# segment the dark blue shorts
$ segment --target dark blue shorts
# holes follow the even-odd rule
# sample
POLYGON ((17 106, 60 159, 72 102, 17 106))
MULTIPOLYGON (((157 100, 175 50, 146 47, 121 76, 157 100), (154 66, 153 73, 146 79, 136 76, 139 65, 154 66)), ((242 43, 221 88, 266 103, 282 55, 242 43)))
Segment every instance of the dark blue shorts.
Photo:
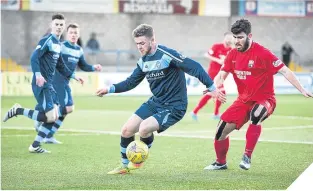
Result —
POLYGON ((179 121, 183 118, 186 112, 187 106, 187 104, 183 104, 178 106, 174 106, 164 105, 162 106, 150 100, 141 105, 141 107, 134 113, 144 120, 151 116, 152 116, 157 120, 159 124, 159 128, 158 133, 165 131, 165 130, 179 121))
POLYGON ((54 108, 54 105, 58 105, 59 104, 57 95, 54 89, 50 88, 45 88, 39 87, 36 85, 32 85, 32 87, 33 93, 37 101, 36 111, 37 110, 42 111, 46 113, 54 108))
POLYGON ((70 84, 61 84, 59 85, 54 85, 55 90, 56 90, 60 105, 63 106, 71 106, 75 103, 73 103, 73 99, 70 86, 68 85, 70 84))

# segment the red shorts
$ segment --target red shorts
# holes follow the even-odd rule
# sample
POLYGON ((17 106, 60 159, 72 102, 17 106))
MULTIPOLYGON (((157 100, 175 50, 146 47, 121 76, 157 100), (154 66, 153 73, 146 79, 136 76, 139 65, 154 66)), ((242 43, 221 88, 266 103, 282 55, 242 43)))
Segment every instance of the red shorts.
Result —
POLYGON ((271 98, 261 101, 251 101, 244 103, 241 101, 237 99, 222 115, 220 119, 228 123, 232 123, 236 124, 236 129, 239 130, 243 125, 249 121, 250 117, 250 113, 254 106, 257 104, 263 105, 267 110, 268 112, 266 118, 272 114, 276 106, 276 102, 275 98, 271 98))

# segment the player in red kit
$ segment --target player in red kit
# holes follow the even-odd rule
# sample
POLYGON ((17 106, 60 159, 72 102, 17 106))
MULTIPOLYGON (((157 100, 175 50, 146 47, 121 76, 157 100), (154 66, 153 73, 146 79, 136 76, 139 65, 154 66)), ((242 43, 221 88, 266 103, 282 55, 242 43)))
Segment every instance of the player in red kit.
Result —
POLYGON ((222 114, 221 119, 217 127, 217 131, 215 137, 214 144, 217 160, 213 163, 203 169, 208 170, 218 170, 227 169, 226 157, 229 146, 229 139, 228 135, 234 130, 239 130, 246 122, 250 121, 246 134, 246 142, 244 154, 239 166, 243 169, 248 170, 251 165, 251 156, 259 137, 261 133, 261 123, 272 114, 276 105, 273 82, 275 73, 279 72, 295 87, 306 97, 312 97, 313 95, 302 87, 292 71, 281 61, 267 49, 252 40, 251 25, 249 21, 244 19, 239 19, 231 26, 231 31, 235 40, 235 49, 231 50, 225 59, 224 64, 220 71, 214 80, 217 86, 223 83, 229 73, 232 73, 234 80, 237 85, 238 93, 238 97, 230 107, 222 114))
MULTIPOLYGON (((224 34, 224 38, 223 43, 218 43, 213 45, 211 49, 205 54, 205 58, 206 57, 211 60, 210 65, 209 63, 208 73, 211 78, 214 78, 218 73, 220 69, 224 62, 224 60, 228 52, 231 50, 233 42, 233 38, 232 33, 228 32, 224 34)), ((200 109, 205 106, 211 97, 211 95, 205 94, 201 99, 198 104, 191 113, 191 117, 196 121, 198 120, 197 114, 200 109)), ((215 108, 213 117, 214 119, 218 119, 220 118, 219 113, 219 109, 221 105, 220 101, 216 100, 215 104, 215 108)), ((223 85, 219 88, 225 95, 225 91, 223 85)))

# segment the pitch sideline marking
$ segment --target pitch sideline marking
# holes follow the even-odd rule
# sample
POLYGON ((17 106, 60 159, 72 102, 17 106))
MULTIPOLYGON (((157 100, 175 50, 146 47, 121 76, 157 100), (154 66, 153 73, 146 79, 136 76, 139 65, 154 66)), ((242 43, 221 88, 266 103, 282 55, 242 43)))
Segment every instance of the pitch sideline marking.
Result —
MULTIPOLYGON (((112 131, 92 130, 86 130, 68 129, 61 129, 60 132, 78 132, 87 133, 91 135, 92 133, 97 135, 101 134, 112 135, 120 135, 120 131, 112 131)), ((156 136, 172 137, 183 138, 191 138, 210 139, 214 139, 214 136, 210 136, 192 135, 184 135, 177 133, 167 133, 165 132, 161 134, 157 134, 156 136)), ((295 141, 273 140, 261 139, 258 141, 263 142, 270 142, 281 143, 300 144, 307 144, 312 145, 313 143, 313 142, 309 141, 295 141)), ((34 130, 33 128, 17 127, 2 127, 2 129, 6 129, 25 130, 34 130)), ((245 139, 241 138, 232 138, 232 140, 245 141, 245 139)), ((28 135, 31 136, 35 136, 33 135, 28 135)), ((72 134, 68 134, 66 135, 70 135, 72 134)), ((9 136, 11 135, 7 135, 5 136, 9 136)), ((88 134, 83 134, 86 135, 88 134)))

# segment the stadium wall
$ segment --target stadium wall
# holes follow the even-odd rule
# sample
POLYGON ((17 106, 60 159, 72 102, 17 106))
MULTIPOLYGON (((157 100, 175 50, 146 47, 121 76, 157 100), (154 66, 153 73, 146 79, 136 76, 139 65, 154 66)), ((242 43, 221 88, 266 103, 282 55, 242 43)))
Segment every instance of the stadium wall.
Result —
MULTIPOLYGON (((78 72, 77 76, 78 75, 83 77, 85 81, 83 86, 72 79, 70 83, 73 95, 78 96, 91 96, 95 95, 95 91, 99 88, 113 84, 121 81, 127 78, 131 74, 126 72, 112 73, 94 73, 78 72)), ((32 73, 30 72, 3 72, 1 78, 2 76, 2 90, 1 95, 6 96, 31 96, 33 95, 31 87, 32 73)), ((276 94, 299 94, 298 90, 291 85, 282 75, 277 74, 274 78, 274 86, 276 94)), ((201 95, 205 87, 199 80, 193 77, 186 74, 186 80, 188 95, 201 95)), ((145 95, 152 95, 150 90, 149 85, 145 78, 137 87, 130 91, 126 92, 122 94, 110 94, 113 95, 123 95, 121 96, 130 95, 134 95, 138 96, 145 95)), ((312 92, 313 90, 313 73, 297 73, 296 75, 298 79, 304 88, 312 92)), ((225 80, 224 85, 225 89, 229 95, 237 95, 237 88, 235 83, 231 75, 225 80)))
MULTIPOLYGON (((107 14, 73 13, 64 13, 68 23, 73 22, 79 23, 82 29, 81 34, 83 42, 86 43, 91 32, 99 33, 98 37, 102 49, 119 49, 134 50, 136 49, 131 36, 132 29, 141 23, 148 23, 153 25, 155 29, 157 41, 160 43, 184 52, 188 57, 188 51, 205 51, 214 43, 221 41, 223 33, 228 30, 233 22, 240 17, 236 16, 228 17, 195 16, 189 15, 169 15, 147 14, 107 14)), ((29 65, 29 56, 39 40, 47 31, 53 12, 15 11, 2 10, 1 33, 2 45, 1 54, 9 56, 19 63, 25 65, 29 65)), ((279 51, 281 46, 285 41, 289 41, 301 57, 302 61, 309 60, 313 60, 313 40, 312 36, 313 32, 313 18, 279 18, 265 17, 245 16, 252 22, 254 39, 260 42, 274 51, 279 51)), ((115 62, 115 58, 111 57, 107 57, 100 60, 101 64, 115 62)), ((121 61, 128 62, 128 57, 124 57, 121 61)), ((137 62, 135 58, 133 62, 137 62)))

